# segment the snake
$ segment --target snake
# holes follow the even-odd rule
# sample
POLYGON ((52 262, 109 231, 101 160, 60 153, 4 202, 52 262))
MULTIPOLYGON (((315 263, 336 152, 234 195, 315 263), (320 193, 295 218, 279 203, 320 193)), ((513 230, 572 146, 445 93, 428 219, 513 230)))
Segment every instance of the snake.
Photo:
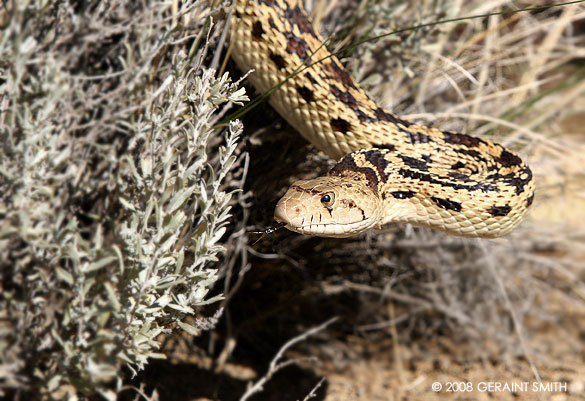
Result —
POLYGON ((299 0, 235 0, 230 22, 231 56, 241 71, 254 70, 249 79, 258 92, 271 92, 267 101, 291 126, 318 149, 338 161, 325 176, 294 182, 275 206, 274 218, 279 225, 300 234, 325 237, 351 237, 391 223, 404 223, 438 230, 454 236, 492 238, 506 235, 518 226, 533 202, 535 187, 534 177, 529 167, 517 154, 490 140, 408 122, 386 110, 373 100, 324 44, 299 0))

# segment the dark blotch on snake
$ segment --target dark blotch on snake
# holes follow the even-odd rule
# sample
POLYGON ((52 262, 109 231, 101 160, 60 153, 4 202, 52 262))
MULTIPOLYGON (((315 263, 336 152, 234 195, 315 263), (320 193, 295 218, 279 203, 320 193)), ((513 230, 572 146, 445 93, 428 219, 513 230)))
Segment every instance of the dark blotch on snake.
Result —
POLYGON ((386 152, 375 149, 369 150, 363 153, 366 160, 370 163, 375 167, 382 182, 386 182, 388 177, 385 171, 386 167, 391 163, 385 159, 386 152))
POLYGON ((528 166, 524 166, 521 170, 503 175, 499 173, 496 173, 486 176, 486 180, 495 181, 500 181, 515 188, 515 192, 517 195, 525 191, 525 187, 532 179, 532 172, 528 166), (526 175, 526 178, 521 178, 522 175, 526 175))
POLYGON ((297 91, 306 102, 309 103, 313 101, 314 99, 313 95, 313 91, 308 88, 304 86, 297 88, 297 91))
POLYGON ((340 132, 345 133, 351 130, 351 123, 341 118, 331 119, 330 123, 333 129, 340 132))
POLYGON ((388 150, 393 152, 393 151, 397 150, 396 149, 395 145, 387 143, 385 144, 378 144, 374 145, 375 147, 375 148, 388 150))
POLYGON ((528 197, 527 200, 527 207, 530 207, 532 205, 534 198, 534 193, 528 197))
POLYGON ((405 164, 412 168, 423 171, 428 171, 428 166, 426 162, 425 161, 416 159, 406 155, 398 154, 397 156, 402 159, 405 164))
POLYGON ((363 175, 366 179, 368 187, 376 194, 378 194, 378 177, 373 169, 366 167, 361 167, 357 166, 353 158, 354 154, 350 153, 342 158, 340 162, 333 167, 328 173, 330 176, 359 178, 359 175, 363 175))
POLYGON ((467 155, 479 161, 486 163, 487 161, 479 152, 473 149, 465 148, 453 148, 452 150, 458 153, 467 155))
POLYGON ((498 170, 498 165, 491 160, 486 159, 481 153, 473 149, 467 148, 459 148, 455 147, 451 149, 456 153, 463 154, 469 156, 474 159, 473 161, 479 164, 480 163, 486 166, 488 170, 498 170))
POLYGON ((303 62, 308 56, 307 51, 308 45, 304 39, 296 36, 290 32, 286 32, 285 35, 287 39, 287 45, 286 49, 288 53, 293 54, 297 54, 303 62))
POLYGON ((411 198, 416 195, 416 192, 410 191, 393 191, 395 192, 391 192, 391 194, 394 198, 399 199, 407 199, 411 198))
POLYGON ((392 114, 387 112, 381 108, 377 108, 375 111, 375 115, 378 120, 386 122, 390 122, 396 124, 401 124, 407 127, 411 125, 411 123, 401 119, 397 117, 392 114))
POLYGON ((477 147, 481 143, 486 143, 478 138, 463 134, 455 133, 447 131, 442 132, 446 143, 452 144, 463 145, 469 147, 477 147))
POLYGON ((459 202, 451 201, 451 200, 434 197, 431 197, 431 200, 437 204, 440 207, 447 210, 452 210, 458 212, 462 211, 461 210, 461 205, 459 202))
POLYGON ((425 134, 424 134, 417 132, 411 132, 407 131, 408 136, 411 144, 420 144, 424 143, 435 142, 432 138, 425 134))
POLYGON ((286 67, 286 63, 283 57, 279 55, 272 53, 270 53, 269 57, 276 65, 279 69, 282 69, 286 67))
POLYGON ((342 83, 346 86, 355 89, 357 89, 355 84, 353 80, 347 71, 342 67, 338 64, 336 60, 334 60, 328 63, 323 63, 324 68, 330 75, 333 79, 338 81, 342 83))
POLYGON ((305 76, 313 85, 320 86, 318 83, 319 82, 315 79, 313 77, 308 71, 307 73, 306 71, 305 76))
POLYGON ((501 206, 493 205, 490 209, 486 210, 493 216, 504 216, 508 215, 511 210, 511 207, 507 204, 503 206, 501 206))
POLYGON ((485 193, 492 191, 499 192, 499 188, 493 184, 469 179, 470 184, 466 185, 452 182, 451 180, 442 180, 434 178, 431 174, 421 172, 408 169, 400 169, 398 172, 401 176, 427 182, 445 187, 449 187, 455 189, 461 189, 469 191, 481 191, 485 193))
POLYGON ((292 25, 297 25, 301 33, 307 33, 315 37, 317 36, 308 18, 305 13, 301 10, 298 5, 293 8, 289 8, 285 11, 284 18, 288 20, 292 25))
POLYGON ((458 162, 451 166, 451 168, 457 170, 455 169, 460 169, 465 167, 465 164, 463 162, 459 161, 458 162))
POLYGON ((468 182, 472 181, 468 175, 464 174, 454 171, 450 171, 448 174, 449 177, 459 181, 468 182))
POLYGON ((499 157, 495 157, 494 159, 504 167, 510 167, 517 166, 521 164, 522 164, 522 160, 517 156, 510 152, 505 149, 502 148, 502 151, 499 157))
POLYGON ((336 98, 338 100, 343 103, 351 109, 356 115, 361 122, 372 122, 373 118, 364 113, 358 105, 358 103, 354 96, 348 91, 344 91, 339 89, 336 85, 330 85, 330 91, 336 98))
POLYGON ((253 23, 252 28, 252 36, 257 40, 259 40, 264 33, 261 22, 259 21, 257 21, 253 23))
POLYGON ((353 95, 351 95, 348 91, 344 91, 340 89, 335 85, 331 85, 330 88, 330 92, 340 101, 345 104, 352 109, 354 109, 358 107, 357 105, 357 101, 353 95))

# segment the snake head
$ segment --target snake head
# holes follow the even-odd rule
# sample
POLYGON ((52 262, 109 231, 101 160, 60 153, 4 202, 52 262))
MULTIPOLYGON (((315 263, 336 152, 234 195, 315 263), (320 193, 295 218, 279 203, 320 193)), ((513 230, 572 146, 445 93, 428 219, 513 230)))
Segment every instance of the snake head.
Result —
POLYGON ((381 225, 383 207, 382 202, 374 191, 362 182, 348 180, 341 177, 326 176, 310 180, 303 180, 295 182, 278 202, 275 212, 275 220, 280 223, 286 223, 286 229, 302 234, 326 237, 350 237, 366 231, 375 226, 381 225))

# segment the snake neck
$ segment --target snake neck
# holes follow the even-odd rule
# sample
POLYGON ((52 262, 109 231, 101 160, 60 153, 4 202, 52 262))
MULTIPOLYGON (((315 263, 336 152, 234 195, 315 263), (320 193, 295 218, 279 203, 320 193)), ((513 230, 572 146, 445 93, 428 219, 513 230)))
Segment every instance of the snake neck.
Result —
POLYGON ((499 161, 495 159, 464 163, 462 157, 452 160, 445 156, 439 164, 431 158, 419 158, 398 153, 394 149, 382 148, 355 151, 347 155, 329 171, 329 176, 367 187, 383 202, 383 213, 379 225, 391 223, 404 223, 436 229, 458 236, 491 238, 507 234, 517 226, 533 201, 534 181, 531 171, 521 160, 499 161), (454 163, 447 169, 444 164, 454 163), (509 167, 501 167, 507 162, 509 167))

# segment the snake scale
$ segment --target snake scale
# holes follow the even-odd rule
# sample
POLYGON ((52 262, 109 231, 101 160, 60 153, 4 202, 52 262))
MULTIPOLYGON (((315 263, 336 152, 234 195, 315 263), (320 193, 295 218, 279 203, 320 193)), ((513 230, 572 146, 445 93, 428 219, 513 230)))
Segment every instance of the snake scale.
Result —
POLYGON ((530 168, 516 155, 498 144, 480 138, 410 123, 385 110, 372 100, 323 44, 323 40, 314 30, 299 0, 236 0, 231 21, 232 56, 241 70, 255 69, 249 78, 258 91, 265 92, 278 85, 282 84, 269 98, 269 102, 284 119, 317 148, 339 161, 326 176, 294 183, 277 204, 274 219, 290 230, 303 234, 330 237, 348 237, 391 222, 408 223, 440 230, 458 236, 491 238, 506 235, 519 224, 533 200, 535 185, 530 168))

